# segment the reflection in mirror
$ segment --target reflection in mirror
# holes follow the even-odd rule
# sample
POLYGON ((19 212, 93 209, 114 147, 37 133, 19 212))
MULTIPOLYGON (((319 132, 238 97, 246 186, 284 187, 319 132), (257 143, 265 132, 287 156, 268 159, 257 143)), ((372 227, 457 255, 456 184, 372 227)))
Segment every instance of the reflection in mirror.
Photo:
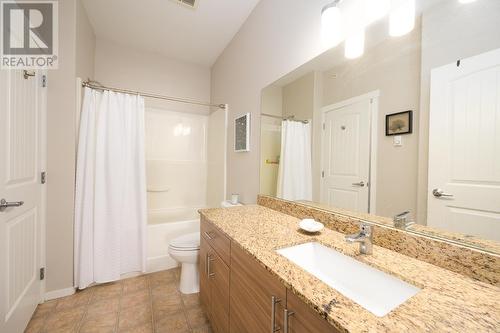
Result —
POLYGON ((396 227, 495 247, 500 238, 500 33, 500 0, 480 0, 466 4, 456 0, 437 0, 433 1, 418 1, 414 28, 403 36, 392 37, 388 34, 390 21, 387 15, 372 23, 365 30, 364 52, 357 59, 348 59, 341 43, 262 90, 260 190, 263 194, 323 207, 359 217, 371 214, 387 218, 378 220, 396 227))

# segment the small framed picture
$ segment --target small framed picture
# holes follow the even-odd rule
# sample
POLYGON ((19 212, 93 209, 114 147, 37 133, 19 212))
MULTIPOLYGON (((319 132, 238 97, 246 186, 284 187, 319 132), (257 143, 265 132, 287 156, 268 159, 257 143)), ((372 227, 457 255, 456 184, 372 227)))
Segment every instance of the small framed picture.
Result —
POLYGON ((397 135, 408 134, 412 134, 412 110, 386 115, 386 136, 397 135))
POLYGON ((245 114, 245 115, 235 118, 234 125, 235 140, 234 141, 234 152, 246 152, 250 151, 250 113, 245 114))

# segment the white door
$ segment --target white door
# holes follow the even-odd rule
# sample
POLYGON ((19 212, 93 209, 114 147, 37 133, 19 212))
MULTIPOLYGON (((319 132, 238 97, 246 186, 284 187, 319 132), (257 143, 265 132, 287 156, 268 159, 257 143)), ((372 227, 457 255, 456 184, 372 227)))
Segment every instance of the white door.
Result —
POLYGON ((42 186, 39 182, 44 153, 42 147, 45 95, 44 90, 41 86, 41 73, 37 73, 33 76, 25 76, 22 70, 0 70, 0 198, 13 203, 22 201, 23 205, 18 207, 0 208, 0 332, 23 332, 41 297, 41 283, 39 277, 41 250, 42 215, 44 211, 42 203, 42 186))
POLYGON ((427 222, 429 226, 500 241, 500 49, 462 60, 458 67, 456 63, 434 69, 431 74, 431 96, 429 150, 428 210, 427 222))
POLYGON ((324 109, 324 121, 322 171, 321 202, 333 207, 341 208, 359 212, 369 212, 370 144, 370 119, 372 98, 352 98, 352 102, 344 103, 338 107, 332 106, 324 109))

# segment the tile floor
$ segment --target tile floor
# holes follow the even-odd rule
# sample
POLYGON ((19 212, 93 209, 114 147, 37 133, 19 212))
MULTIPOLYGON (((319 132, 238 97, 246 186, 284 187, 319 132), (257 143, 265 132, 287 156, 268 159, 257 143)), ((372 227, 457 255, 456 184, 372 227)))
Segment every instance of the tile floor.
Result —
POLYGON ((177 285, 179 277, 179 269, 173 269, 88 288, 68 297, 46 302, 38 306, 25 332, 34 333, 109 333, 119 332, 152 333, 211 332, 205 313, 201 309, 198 294, 184 295, 177 290, 177 285))

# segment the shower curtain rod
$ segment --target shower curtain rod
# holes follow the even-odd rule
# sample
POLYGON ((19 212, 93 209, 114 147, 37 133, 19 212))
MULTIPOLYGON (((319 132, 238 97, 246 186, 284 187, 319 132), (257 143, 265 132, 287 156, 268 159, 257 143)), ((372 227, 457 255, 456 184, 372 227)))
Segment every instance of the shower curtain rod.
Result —
POLYGON ((92 89, 103 90, 107 90, 122 93, 140 95, 144 97, 173 101, 181 103, 192 104, 204 106, 216 107, 222 109, 226 108, 226 104, 212 104, 208 102, 205 102, 187 99, 175 97, 166 96, 157 94, 143 92, 124 89, 119 88, 109 87, 103 85, 97 81, 94 81, 89 79, 82 82, 82 87, 87 87, 92 89))
POLYGON ((263 116, 265 116, 279 119, 284 120, 288 120, 292 121, 301 122, 305 124, 309 123, 309 120, 301 120, 295 119, 295 116, 289 116, 284 118, 279 116, 263 113, 260 114, 263 116))

